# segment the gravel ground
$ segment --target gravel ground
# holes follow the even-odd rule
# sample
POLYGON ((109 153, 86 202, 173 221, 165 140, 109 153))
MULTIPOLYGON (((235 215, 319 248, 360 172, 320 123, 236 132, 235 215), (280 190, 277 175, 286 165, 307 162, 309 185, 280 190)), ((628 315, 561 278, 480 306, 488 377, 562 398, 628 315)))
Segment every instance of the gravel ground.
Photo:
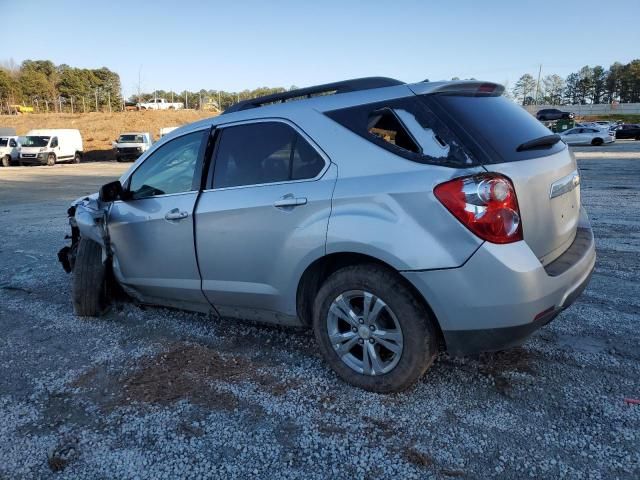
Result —
POLYGON ((0 328, 0 479, 33 478, 319 478, 491 478, 640 478, 640 405, 625 404, 624 398, 640 398, 640 186, 640 142, 617 142, 614 148, 576 148, 583 177, 583 203, 587 206, 597 237, 598 263, 592 282, 574 306, 536 334, 521 348, 474 358, 450 358, 443 353, 425 378, 406 393, 391 395, 370 394, 341 383, 321 359, 310 333, 209 318, 198 314, 120 304, 99 320, 74 317, 70 303, 70 278, 59 266, 55 257, 67 231, 65 212, 68 202, 117 176, 126 166, 107 163, 0 169, 0 328))

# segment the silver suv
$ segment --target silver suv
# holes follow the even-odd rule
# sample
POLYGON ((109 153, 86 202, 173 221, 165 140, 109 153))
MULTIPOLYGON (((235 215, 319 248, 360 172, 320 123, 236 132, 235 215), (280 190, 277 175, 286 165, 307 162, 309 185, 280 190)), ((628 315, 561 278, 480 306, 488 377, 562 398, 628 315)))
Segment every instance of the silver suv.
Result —
POLYGON ((73 270, 73 305, 78 315, 98 315, 116 286, 140 302, 257 321, 312 328, 324 358, 343 380, 368 390, 388 393, 409 387, 428 369, 440 347, 456 355, 516 346, 570 305, 587 285, 595 263, 594 239, 587 216, 580 203, 580 179, 574 157, 566 145, 519 106, 502 96, 501 85, 473 81, 407 84, 388 78, 366 78, 308 88, 240 102, 219 116, 185 126, 153 145, 118 181, 103 186, 99 194, 76 201, 69 211, 73 241, 58 254, 68 272, 73 270))

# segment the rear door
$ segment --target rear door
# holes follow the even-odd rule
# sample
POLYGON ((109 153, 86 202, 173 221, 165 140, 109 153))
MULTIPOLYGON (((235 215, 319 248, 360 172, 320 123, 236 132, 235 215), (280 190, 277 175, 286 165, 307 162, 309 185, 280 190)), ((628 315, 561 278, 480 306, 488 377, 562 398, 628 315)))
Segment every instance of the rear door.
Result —
POLYGON ((125 187, 128 199, 114 202, 109 213, 108 229, 114 254, 114 271, 121 282, 147 302, 189 309, 204 310, 210 308, 200 289, 200 281, 194 243, 194 231, 193 212, 200 185, 201 165, 209 129, 186 134, 176 138, 157 149, 140 164, 127 180, 125 187))
POLYGON ((579 179, 575 157, 563 142, 559 141, 535 148, 520 148, 531 140, 552 135, 550 131, 521 107, 501 96, 470 96, 452 95, 424 95, 425 101, 441 115, 458 134, 481 162, 486 170, 504 174, 512 180, 515 188, 522 219, 524 239, 543 264, 547 264, 564 252, 570 245, 575 237, 580 211, 580 196, 579 179))
POLYGON ((284 121, 268 120, 219 127, 213 165, 207 189, 201 194, 196 211, 197 236, 196 243, 204 293, 221 315, 239 317, 264 321, 295 322, 295 302, 297 283, 303 269, 314 259, 324 254, 331 199, 336 177, 336 168, 308 137, 294 125, 284 121))

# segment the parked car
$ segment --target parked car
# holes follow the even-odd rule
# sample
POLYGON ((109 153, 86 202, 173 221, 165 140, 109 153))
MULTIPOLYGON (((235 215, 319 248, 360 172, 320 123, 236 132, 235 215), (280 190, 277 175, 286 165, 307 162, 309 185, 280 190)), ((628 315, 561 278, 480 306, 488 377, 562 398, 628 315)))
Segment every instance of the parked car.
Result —
POLYGON ((563 141, 568 145, 590 145, 597 146, 608 143, 611 143, 615 141, 615 136, 611 134, 608 130, 589 127, 575 127, 560 134, 563 141))
POLYGON ((184 108, 184 104, 181 102, 169 102, 163 98, 158 98, 156 99, 152 99, 146 102, 138 103, 137 105, 138 109, 143 110, 175 110, 184 108))
POLYGON ((536 118, 541 121, 557 120, 562 119, 573 119, 575 115, 571 112, 567 112, 556 109, 540 109, 536 114, 536 118))
POLYGON ((621 139, 631 139, 640 140, 640 125, 636 124, 623 124, 618 126, 615 132, 616 138, 621 139))
POLYGON ((121 134, 115 141, 113 144, 114 149, 116 153, 116 160, 119 162, 126 160, 135 160, 152 146, 152 135, 148 132, 130 132, 121 134))
POLYGON ((9 166, 18 162, 19 152, 19 145, 17 136, 4 136, 0 135, 0 164, 5 167, 9 167, 9 166))
POLYGON ((108 303, 108 285, 118 285, 137 301, 244 319, 312 328, 325 361, 347 382, 377 392, 399 391, 413 384, 431 365, 440 347, 455 355, 498 350, 517 345, 573 303, 588 283, 595 263, 594 238, 580 198, 580 179, 575 159, 565 144, 518 105, 502 96, 503 86, 475 81, 405 83, 380 77, 333 83, 238 102, 221 115, 180 128, 153 145, 119 180, 104 185, 97 194, 75 201, 69 211, 73 242, 58 253, 64 268, 73 272, 72 297, 76 315, 99 315, 108 303))
POLYGON ((51 166, 61 161, 68 161, 76 163, 80 163, 83 152, 83 142, 79 130, 75 129, 36 129, 28 132, 25 137, 20 137, 20 142, 21 146, 20 150, 19 161, 21 165, 30 164, 45 164, 51 166))

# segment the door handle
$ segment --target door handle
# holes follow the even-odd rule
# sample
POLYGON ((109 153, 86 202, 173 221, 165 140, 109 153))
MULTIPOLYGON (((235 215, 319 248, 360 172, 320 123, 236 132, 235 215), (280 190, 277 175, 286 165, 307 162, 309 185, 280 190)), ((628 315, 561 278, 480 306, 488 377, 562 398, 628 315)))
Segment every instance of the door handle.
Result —
POLYGON ((294 197, 293 195, 289 194, 274 202, 274 207, 279 208, 285 208, 289 207, 290 208, 307 204, 307 198, 303 197, 294 197))
POLYGON ((174 208, 165 214, 165 219, 168 220, 180 220, 188 217, 188 212, 184 211, 180 211, 178 208, 174 208))

